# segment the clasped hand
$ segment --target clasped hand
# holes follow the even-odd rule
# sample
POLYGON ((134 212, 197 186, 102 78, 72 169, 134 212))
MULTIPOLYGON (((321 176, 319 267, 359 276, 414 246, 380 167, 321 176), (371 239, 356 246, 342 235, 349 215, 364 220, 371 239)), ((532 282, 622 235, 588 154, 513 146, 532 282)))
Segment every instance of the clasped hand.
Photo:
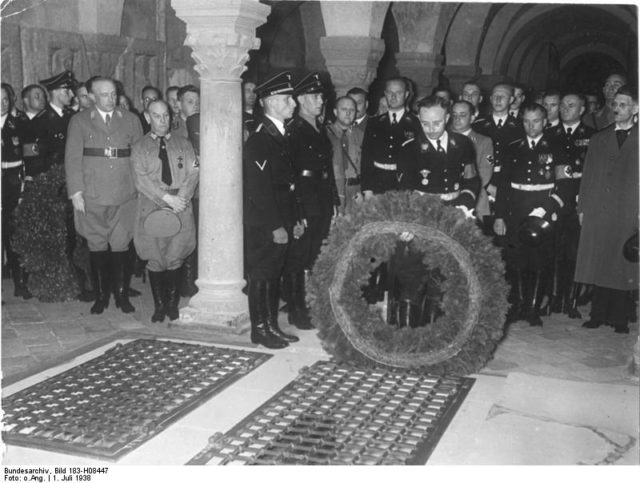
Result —
POLYGON ((166 203, 177 213, 179 213, 185 210, 187 205, 187 200, 181 196, 173 195, 166 193, 161 199, 166 203))

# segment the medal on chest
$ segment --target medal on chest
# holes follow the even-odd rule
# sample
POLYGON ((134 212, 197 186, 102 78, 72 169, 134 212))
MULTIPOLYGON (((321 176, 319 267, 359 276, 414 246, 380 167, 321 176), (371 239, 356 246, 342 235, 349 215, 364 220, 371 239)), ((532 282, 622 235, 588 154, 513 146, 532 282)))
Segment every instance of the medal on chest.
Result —
POLYGON ((418 173, 420 173, 422 177, 421 184, 425 186, 429 184, 428 175, 429 175, 431 171, 427 169, 423 169, 418 173))

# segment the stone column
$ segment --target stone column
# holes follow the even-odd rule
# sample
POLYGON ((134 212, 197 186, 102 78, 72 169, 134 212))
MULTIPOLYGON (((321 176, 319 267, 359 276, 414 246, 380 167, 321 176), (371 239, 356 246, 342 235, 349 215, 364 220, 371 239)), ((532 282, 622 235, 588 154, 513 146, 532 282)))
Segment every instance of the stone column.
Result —
POLYGON ((396 54, 396 65, 400 74, 401 75, 410 79, 415 83, 417 88, 416 99, 419 99, 429 95, 438 82, 438 77, 443 68, 442 65, 442 56, 438 54, 419 52, 400 52, 396 54))
POLYGON ((180 325, 211 329, 225 329, 240 332, 248 326, 247 299, 241 290, 245 283, 243 279, 242 170, 242 141, 241 74, 245 71, 249 50, 259 48, 260 40, 255 37, 255 29, 265 21, 271 9, 257 0, 171 0, 177 16, 186 22, 187 32, 185 43, 193 49, 192 57, 196 60, 195 70, 200 74, 200 159, 198 261, 198 292, 190 301, 189 306, 181 311, 180 325))
POLYGON ((384 53, 385 47, 384 41, 378 38, 364 37, 330 36, 320 38, 320 49, 325 59, 325 63, 338 97, 344 95, 351 87, 360 87, 367 90, 375 77, 379 61, 384 53))

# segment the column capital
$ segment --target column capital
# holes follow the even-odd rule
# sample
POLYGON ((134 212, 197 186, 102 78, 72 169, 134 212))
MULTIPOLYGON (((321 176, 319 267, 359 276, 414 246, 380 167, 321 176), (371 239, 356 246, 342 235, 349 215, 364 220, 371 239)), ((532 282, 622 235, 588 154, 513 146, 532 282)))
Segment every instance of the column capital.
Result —
POLYGON ((209 0, 171 0, 177 16, 185 22, 187 27, 187 36, 184 43, 193 49, 192 57, 196 60, 195 69, 203 79, 214 80, 230 80, 239 81, 241 75, 246 69, 245 64, 249 58, 248 51, 260 48, 260 41, 255 34, 256 28, 267 21, 271 8, 255 0, 217 0, 213 3, 209 0))
POLYGON ((373 80, 375 76, 379 61, 384 53, 385 49, 385 42, 381 39, 366 37, 334 36, 320 37, 320 49, 325 59, 325 63, 337 92, 340 95, 349 88, 356 86, 367 89, 373 80))

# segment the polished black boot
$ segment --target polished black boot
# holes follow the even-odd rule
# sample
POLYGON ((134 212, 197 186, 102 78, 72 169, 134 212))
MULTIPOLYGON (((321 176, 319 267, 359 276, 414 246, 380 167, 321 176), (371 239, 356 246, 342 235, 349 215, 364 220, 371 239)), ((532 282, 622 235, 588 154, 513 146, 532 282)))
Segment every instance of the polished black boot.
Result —
POLYGON ((109 252, 104 251, 89 253, 92 282, 95 294, 95 301, 90 310, 90 314, 100 314, 108 307, 110 295, 109 256, 109 252))
POLYGON ((14 285, 14 296, 21 297, 25 300, 31 299, 33 296, 29 290, 27 286, 28 279, 28 275, 24 268, 16 262, 14 265, 13 273, 14 285))
POLYGON ((566 314, 567 312, 569 319, 581 319, 582 317, 580 312, 577 307, 578 292, 580 284, 575 281, 572 285, 570 293, 568 298, 566 314))
POLYGON ((266 280, 256 280, 249 278, 248 294, 249 310, 251 325, 251 343, 260 344, 271 349, 281 349, 288 346, 288 342, 282 339, 272 332, 268 320, 268 301, 266 293, 266 280))
POLYGON ((507 278, 511 285, 509 300, 511 304, 506 316, 506 323, 509 324, 513 323, 521 319, 524 305, 524 285, 523 270, 515 269, 507 271, 507 278))
POLYGON ((543 324, 540 314, 540 306, 543 293, 543 285, 542 281, 543 275, 542 271, 538 270, 534 272, 533 281, 532 294, 528 312, 526 319, 530 326, 542 326, 543 324))
POLYGON ((279 289, 279 280, 271 280, 265 282, 265 291, 267 314, 267 323, 270 327, 271 331, 279 337, 289 343, 300 341, 297 336, 285 333, 279 328, 278 319, 279 289))
POLYGON ((166 272, 157 272, 149 270, 148 274, 151 291, 154 303, 154 312, 151 318, 152 323, 164 321, 166 312, 165 303, 163 295, 165 287, 166 272))
POLYGON ((129 288, 132 272, 132 268, 129 262, 128 252, 111 252, 111 259, 115 305, 124 313, 131 313, 135 311, 129 300, 129 288))
POLYGON ((198 292, 198 288, 195 283, 197 276, 197 248, 184 261, 181 271, 181 276, 179 289, 181 297, 192 297, 198 292))
POLYGON ((566 264, 562 261, 554 260, 552 278, 552 289, 549 295, 549 301, 547 307, 543 312, 546 315, 550 315, 553 313, 561 313, 563 305, 564 285, 564 281, 566 278, 566 264))
POLYGON ((301 330, 309 330, 314 328, 310 321, 310 319, 306 305, 305 294, 305 287, 304 272, 297 272, 286 275, 292 278, 290 281, 291 285, 290 300, 288 314, 288 320, 290 324, 301 330))
POLYGON ((181 268, 165 271, 165 302, 166 314, 171 321, 175 320, 179 318, 179 305, 180 295, 179 286, 182 274, 181 268))

